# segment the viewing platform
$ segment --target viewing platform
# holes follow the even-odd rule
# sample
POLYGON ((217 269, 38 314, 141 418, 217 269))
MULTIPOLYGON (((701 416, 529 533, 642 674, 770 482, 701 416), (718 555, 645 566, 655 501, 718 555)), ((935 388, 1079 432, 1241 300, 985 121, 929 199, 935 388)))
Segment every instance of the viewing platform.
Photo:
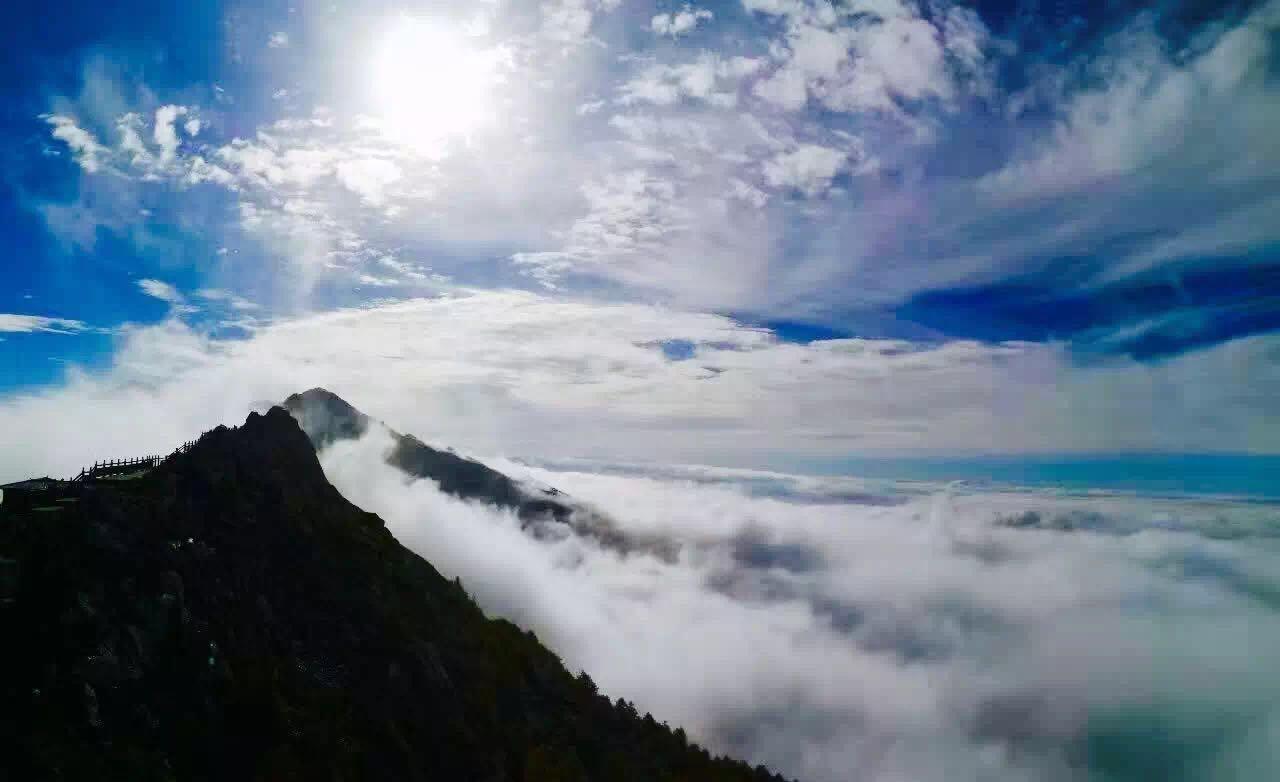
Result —
MULTIPOLYGON (((62 503, 77 501, 76 497, 83 488, 94 483, 124 481, 139 478, 158 466, 166 457, 158 455, 98 461, 89 467, 82 468, 76 476, 67 480, 48 477, 36 478, 0 485, 0 504, 17 504, 37 510, 59 510, 62 503)), ((195 445, 196 440, 181 443, 170 455, 185 453, 195 445)))

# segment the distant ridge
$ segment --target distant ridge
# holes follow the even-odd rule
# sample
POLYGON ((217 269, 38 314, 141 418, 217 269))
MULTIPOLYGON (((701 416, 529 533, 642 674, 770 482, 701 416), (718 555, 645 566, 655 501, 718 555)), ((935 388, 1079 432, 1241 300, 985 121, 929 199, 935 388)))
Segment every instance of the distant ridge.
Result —
MULTIPOLYGON (((559 521, 567 520, 573 510, 570 506, 553 498, 559 494, 555 490, 539 492, 543 496, 536 496, 506 475, 474 460, 430 447, 413 436, 398 433, 387 427, 396 446, 387 457, 388 463, 411 475, 436 481, 443 492, 463 499, 479 501, 514 510, 524 519, 549 516, 559 521)), ((314 388, 283 400, 283 407, 295 417, 318 450, 338 441, 359 438, 375 421, 327 389, 314 388)))
POLYGON ((396 432, 357 409, 335 394, 323 388, 314 388, 287 398, 282 404, 298 421, 316 448, 320 450, 339 441, 359 438, 374 424, 385 427, 395 444, 385 462, 410 476, 434 481, 443 492, 462 499, 486 503, 498 508, 514 511, 526 528, 548 522, 568 524, 577 533, 621 554, 643 552, 671 561, 676 555, 673 544, 667 539, 627 532, 608 516, 556 489, 528 487, 502 473, 474 460, 465 458, 451 451, 432 448, 413 436, 396 432))

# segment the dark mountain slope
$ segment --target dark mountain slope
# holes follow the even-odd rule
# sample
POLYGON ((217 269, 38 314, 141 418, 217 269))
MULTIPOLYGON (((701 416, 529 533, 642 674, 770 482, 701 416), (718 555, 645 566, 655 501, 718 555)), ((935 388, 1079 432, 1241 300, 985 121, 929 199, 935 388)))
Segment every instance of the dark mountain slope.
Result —
POLYGON ((674 542, 651 535, 639 535, 625 530, 610 517, 554 488, 539 488, 523 486, 508 476, 477 461, 462 457, 451 451, 432 448, 411 435, 400 434, 365 414, 331 392, 321 388, 290 396, 282 404, 298 421, 318 451, 338 441, 359 438, 373 425, 385 427, 394 445, 385 458, 386 463, 412 477, 433 480, 445 494, 515 511, 525 531, 535 536, 555 533, 548 528, 556 524, 567 524, 576 532, 624 555, 639 552, 650 554, 670 561, 677 555, 674 542))
MULTIPOLYGON (((412 476, 436 481, 443 492, 468 500, 475 500, 514 510, 524 519, 547 516, 563 521, 571 514, 573 508, 553 498, 558 494, 554 490, 537 495, 525 491, 511 478, 479 462, 428 446, 416 438, 389 430, 395 445, 387 457, 387 462, 412 476)), ((321 388, 290 396, 282 404, 298 421, 318 451, 338 440, 359 438, 374 421, 333 393, 321 388)))
POLYGON ((0 509, 0 780, 512 780, 764 780, 777 778, 732 761, 713 759, 675 733, 598 694, 587 676, 573 677, 535 638, 507 622, 486 619, 461 588, 396 542, 378 517, 350 505, 325 479, 310 442, 289 413, 277 407, 235 429, 218 428, 140 479, 72 488, 51 505, 34 508, 13 501, 0 509))

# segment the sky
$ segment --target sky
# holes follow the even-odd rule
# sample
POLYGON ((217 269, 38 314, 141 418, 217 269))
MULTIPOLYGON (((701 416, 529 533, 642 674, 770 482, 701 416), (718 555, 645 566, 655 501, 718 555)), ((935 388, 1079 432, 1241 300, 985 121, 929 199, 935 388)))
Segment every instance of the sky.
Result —
POLYGON ((0 80, 0 425, 24 450, 6 449, 4 473, 77 469, 79 460, 161 449, 204 427, 239 421, 250 405, 324 385, 404 430, 492 455, 690 462, 827 471, 881 454, 1280 454, 1280 3, 942 2, 783 0, 683 3, 612 0, 440 2, 54 2, 5 8, 0 80))
POLYGON ((324 386, 398 431, 472 455, 521 480, 556 486, 617 535, 591 537, 581 525, 533 526, 491 507, 461 502, 386 466, 383 428, 319 453, 327 476, 351 502, 381 515, 399 540, 463 583, 484 609, 533 630, 572 668, 712 747, 812 782, 1111 782, 1273 779, 1280 764, 1280 623, 1280 170, 1280 2, 777 0, 469 0, 465 2, 52 0, 4 5, 0 33, 0 481, 71 475, 96 460, 159 453, 310 387, 324 386), (620 551, 617 536, 653 544, 620 551))

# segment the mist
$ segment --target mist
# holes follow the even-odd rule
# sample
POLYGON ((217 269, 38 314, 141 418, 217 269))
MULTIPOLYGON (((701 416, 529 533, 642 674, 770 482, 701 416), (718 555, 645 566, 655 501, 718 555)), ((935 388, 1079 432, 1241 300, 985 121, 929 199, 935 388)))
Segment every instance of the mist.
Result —
POLYGON ((613 520, 627 534, 666 541, 662 551, 620 551, 554 522, 523 529, 515 515, 446 497, 428 480, 410 480, 381 460, 391 443, 386 431, 376 426, 363 439, 335 444, 321 454, 327 477, 353 502, 384 517, 396 537, 467 587, 484 609, 534 630, 573 670, 587 670, 608 695, 626 698, 709 745, 806 780, 1252 780, 1280 767, 1280 687, 1269 664, 1280 650, 1280 530, 1273 506, 1219 501, 1172 501, 1129 496, 1076 497, 931 486, 850 494, 850 482, 707 468, 665 467, 658 476, 541 468, 498 459, 490 464, 517 477, 556 486, 613 520))

